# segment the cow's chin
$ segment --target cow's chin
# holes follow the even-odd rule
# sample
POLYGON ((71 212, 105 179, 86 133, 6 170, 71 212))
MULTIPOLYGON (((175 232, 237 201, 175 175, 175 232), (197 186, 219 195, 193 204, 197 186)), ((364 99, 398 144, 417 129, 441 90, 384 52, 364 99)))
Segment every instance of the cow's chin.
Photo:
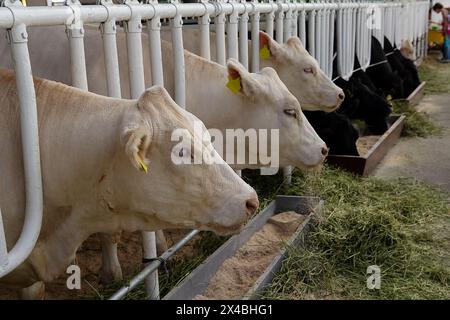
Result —
POLYGON ((319 163, 321 164, 313 165, 308 165, 302 164, 295 166, 298 168, 304 171, 311 172, 320 172, 323 166, 323 163, 319 163))
POLYGON ((339 108, 342 103, 341 101, 340 103, 332 105, 319 105, 321 104, 315 105, 301 105, 302 110, 305 111, 322 111, 327 113, 335 111, 339 108))
POLYGON ((240 223, 242 224, 238 224, 230 226, 224 227, 226 226, 222 226, 215 224, 208 224, 198 229, 206 231, 211 231, 215 233, 220 236, 227 236, 236 234, 240 232, 243 228, 245 224, 246 223, 240 223))

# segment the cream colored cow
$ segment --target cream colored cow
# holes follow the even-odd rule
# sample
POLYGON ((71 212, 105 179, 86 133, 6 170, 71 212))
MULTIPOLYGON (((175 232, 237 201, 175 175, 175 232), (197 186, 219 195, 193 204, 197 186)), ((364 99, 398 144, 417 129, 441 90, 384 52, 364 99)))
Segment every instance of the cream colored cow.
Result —
MULTIPOLYGON (((261 31, 259 34, 260 48, 267 47, 269 55, 260 59, 260 68, 271 67, 275 69, 283 82, 299 101, 303 110, 314 111, 319 110, 327 112, 333 111, 340 106, 345 97, 343 91, 330 80, 319 67, 317 62, 306 50, 298 37, 290 37, 284 44, 280 44, 267 34, 261 31)), ((188 28, 183 29, 183 43, 185 49, 196 54, 200 55, 200 33, 198 29, 188 28)), ((216 33, 210 33, 211 60, 216 60, 216 33)), ((166 40, 170 40, 170 32, 165 30, 162 34, 162 38, 166 40)), ((251 65, 251 41, 249 41, 249 65, 251 65)))
MULTIPOLYGON (((24 291, 23 297, 39 298, 43 295, 44 282, 51 281, 61 274, 75 257, 76 248, 90 235, 99 232, 113 233, 122 230, 134 231, 139 230, 149 231, 167 228, 196 228, 226 234, 237 232, 258 207, 257 195, 217 154, 211 144, 208 134, 200 136, 193 131, 194 121, 198 125, 199 119, 176 105, 165 89, 156 86, 146 90, 138 100, 123 100, 104 97, 50 81, 37 79, 35 83, 37 100, 44 201, 43 226, 37 243, 29 258, 11 273, 0 279, 0 283, 17 289, 32 288, 24 291), (201 152, 205 158, 212 157, 221 162, 217 164, 176 165, 173 159, 187 157, 196 152, 201 152), (177 149, 177 142, 171 138, 175 129, 183 129, 184 138, 193 140, 192 148, 177 149)), ((19 109, 14 74, 8 71, 0 70, 0 150, 0 203, 2 211, 8 249, 16 242, 21 231, 25 209, 25 192, 20 131, 19 109)))

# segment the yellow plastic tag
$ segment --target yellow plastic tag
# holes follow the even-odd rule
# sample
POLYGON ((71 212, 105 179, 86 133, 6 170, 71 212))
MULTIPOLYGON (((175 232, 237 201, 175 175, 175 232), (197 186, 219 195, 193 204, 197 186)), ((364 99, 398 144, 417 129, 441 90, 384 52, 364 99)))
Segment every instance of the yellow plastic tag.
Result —
POLYGON ((392 100, 392 96, 390 95, 389 95, 386 97, 387 101, 391 101, 392 100))
POLYGON ((143 160, 139 157, 138 160, 139 163, 142 171, 144 171, 147 175, 148 171, 148 167, 143 160))
POLYGON ((268 59, 270 57, 271 53, 267 45, 267 44, 263 46, 260 50, 260 58, 263 59, 268 59))
POLYGON ((227 84, 226 83, 226 87, 230 89, 233 93, 238 93, 241 89, 241 79, 242 78, 238 77, 235 79, 231 79, 229 76, 228 78, 229 80, 227 84))

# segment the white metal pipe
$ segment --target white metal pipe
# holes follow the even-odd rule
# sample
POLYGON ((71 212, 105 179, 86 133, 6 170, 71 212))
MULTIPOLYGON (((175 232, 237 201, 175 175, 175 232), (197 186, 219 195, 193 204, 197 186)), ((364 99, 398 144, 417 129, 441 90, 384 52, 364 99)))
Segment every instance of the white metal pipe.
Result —
POLYGON ((204 58, 208 60, 211 60, 210 51, 210 18, 209 14, 205 14, 199 18, 200 32, 200 55, 204 58))
POLYGON ((311 11, 309 14, 308 18, 308 50, 310 54, 314 57, 316 57, 315 44, 315 17, 316 13, 315 11, 311 11))
POLYGON ((110 20, 101 24, 101 32, 103 41, 103 45, 105 61, 105 70, 106 74, 107 88, 108 96, 117 98, 121 98, 121 91, 120 76, 118 58, 116 35, 116 27, 115 20, 110 20))
POLYGON ((252 57, 251 72, 258 72, 259 70, 259 52, 260 48, 259 41, 259 21, 260 17, 259 13, 255 13, 251 15, 251 37, 252 41, 251 52, 252 57))
POLYGON ((78 26, 70 26, 67 28, 67 32, 69 40, 70 54, 71 67, 72 85, 83 90, 88 90, 88 83, 87 79, 86 66, 84 46, 84 30, 83 26, 78 26))
POLYGON ((265 27, 265 31, 269 36, 273 38, 274 30, 274 20, 275 16, 274 12, 271 12, 265 15, 266 22, 265 27))
MULTIPOLYGON (((129 74, 131 98, 136 99, 145 91, 145 83, 143 62, 142 43, 141 39, 142 27, 141 21, 142 17, 136 13, 136 9, 140 6, 136 0, 127 0, 126 4, 128 5, 131 12, 131 19, 124 24, 125 28, 128 59, 129 74)), ((143 259, 151 259, 156 257, 156 244, 154 232, 142 232, 143 244, 143 259)), ((149 299, 154 300, 159 299, 159 284, 157 270, 145 279, 146 292, 149 299)))
POLYGON ((229 20, 227 26, 227 40, 228 58, 231 58, 238 59, 239 52, 238 51, 238 15, 237 11, 233 11, 233 13, 229 16, 229 20))
MULTIPOLYGON (((4 8, 0 8, 0 28, 9 28, 16 24, 24 24, 28 26, 70 24, 74 18, 74 14, 70 8, 63 6, 54 6, 49 8, 48 6, 37 7, 14 8, 14 14, 11 10, 4 8)), ((196 3, 180 4, 177 9, 170 3, 158 3, 157 5, 149 4, 142 4, 135 8, 136 12, 145 20, 151 19, 156 15, 162 19, 175 17, 175 15, 180 15, 184 17, 200 17, 206 13, 213 14, 216 12, 216 7, 211 3, 196 3)), ((112 6, 109 13, 103 5, 85 5, 80 8, 80 19, 86 23, 99 23, 104 22, 109 18, 113 18, 119 21, 128 20, 132 17, 128 5, 116 5, 112 6)), ((221 3, 221 13, 230 14, 233 10, 237 10, 239 14, 246 11, 250 14, 257 12, 261 14, 265 14, 273 11, 274 3, 237 3, 232 5, 229 3, 221 3)), ((322 8, 324 4, 314 3, 277 3, 278 7, 286 12, 290 7, 294 9, 310 11, 322 8)), ((331 9, 335 9, 339 6, 345 8, 358 6, 354 3, 327 3, 327 7, 331 9)))
POLYGON ((330 16, 329 31, 330 37, 329 35, 328 52, 328 62, 327 75, 330 79, 332 78, 333 70, 333 65, 334 49, 335 29, 335 10, 331 10, 330 16))
POLYGON ((292 18, 291 27, 292 28, 291 35, 292 36, 298 37, 298 11, 294 11, 292 14, 292 18))
POLYGON ((306 49, 306 11, 302 10, 303 11, 300 11, 299 19, 298 21, 299 37, 302 43, 305 47, 306 49))
MULTIPOLYGON (((26 197, 25 214, 23 227, 19 238, 8 254, 6 264, 0 265, 0 278, 8 274, 25 261, 33 250, 39 236, 41 227, 43 210, 43 198, 39 141, 36 99, 30 61, 27 44, 27 34, 25 25, 19 24, 8 31, 8 38, 10 42, 16 80, 16 87, 20 109, 20 118, 24 172, 26 197)), ((4 232, 2 227, 0 233, 4 232)))
POLYGON ((241 15, 239 22, 239 57, 240 61, 244 66, 248 71, 249 66, 248 61, 249 56, 248 55, 248 25, 249 17, 247 13, 245 13, 241 15))
POLYGON ((153 19, 147 22, 149 39, 149 48, 151 68, 152 84, 157 85, 164 86, 163 67, 162 63, 161 40, 160 35, 161 23, 159 17, 154 17, 153 19))
POLYGON ((175 96, 174 98, 177 104, 183 108, 185 108, 186 104, 185 83, 185 73, 184 50, 183 45, 182 26, 183 22, 181 16, 176 16, 172 21, 171 31, 172 33, 173 62, 174 70, 174 78, 175 96))
POLYGON ((215 21, 216 43, 216 57, 217 61, 216 62, 222 65, 226 65, 226 58, 225 37, 225 14, 222 13, 215 17, 215 21))
POLYGON ((277 13, 276 14, 275 22, 276 26, 275 31, 276 31, 275 35, 275 39, 278 43, 282 44, 283 42, 283 27, 284 13, 281 8, 280 6, 279 9, 277 13))
POLYGON ((291 31, 292 15, 292 9, 289 9, 285 14, 285 16, 283 28, 283 41, 286 42, 287 40, 291 35, 291 31))

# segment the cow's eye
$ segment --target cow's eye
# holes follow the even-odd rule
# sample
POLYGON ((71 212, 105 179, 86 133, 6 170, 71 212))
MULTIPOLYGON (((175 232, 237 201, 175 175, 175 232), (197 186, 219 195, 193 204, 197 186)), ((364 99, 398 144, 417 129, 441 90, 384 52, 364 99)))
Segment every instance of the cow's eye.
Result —
POLYGON ((284 112, 286 115, 296 118, 294 119, 298 119, 298 113, 296 109, 286 109, 285 108, 284 112))
POLYGON ((311 68, 304 68, 304 72, 307 73, 313 74, 313 69, 311 68))

